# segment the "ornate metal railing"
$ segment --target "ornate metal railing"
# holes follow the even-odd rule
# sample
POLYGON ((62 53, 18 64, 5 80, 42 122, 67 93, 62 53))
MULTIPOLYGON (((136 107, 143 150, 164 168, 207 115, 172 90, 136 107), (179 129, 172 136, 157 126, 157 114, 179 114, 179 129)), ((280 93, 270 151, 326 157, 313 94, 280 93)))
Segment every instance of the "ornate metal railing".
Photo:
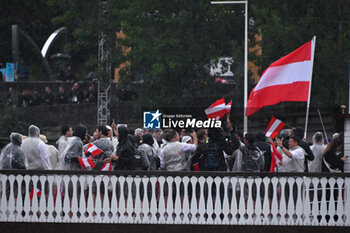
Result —
POLYGON ((5 222, 87 223, 122 223, 145 224, 208 224, 231 225, 283 225, 326 226, 350 226, 350 174, 307 174, 285 173, 276 174, 266 173, 186 172, 138 172, 134 171, 116 172, 45 171, 17 171, 1 170, 0 175, 0 221, 5 222))

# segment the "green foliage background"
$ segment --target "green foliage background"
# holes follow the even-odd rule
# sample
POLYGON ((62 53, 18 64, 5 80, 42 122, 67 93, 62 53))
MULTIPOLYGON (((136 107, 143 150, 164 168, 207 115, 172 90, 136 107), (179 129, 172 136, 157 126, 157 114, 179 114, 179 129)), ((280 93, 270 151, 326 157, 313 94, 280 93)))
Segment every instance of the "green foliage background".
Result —
MULTIPOLYGON (((131 62, 131 68, 122 74, 122 83, 126 86, 136 77, 143 77, 143 98, 137 99, 139 106, 178 106, 188 104, 189 97, 197 97, 204 88, 213 82, 213 78, 208 75, 208 64, 219 57, 233 57, 235 64, 233 68, 239 86, 237 90, 240 98, 242 94, 244 22, 244 5, 212 5, 206 0, 193 1, 185 0, 164 1, 142 0, 99 1, 95 0, 29 0, 24 2, 17 0, 10 1, 0 0, 0 4, 7 7, 0 16, 0 27, 2 31, 0 42, 0 56, 1 62, 11 61, 11 24, 17 24, 33 37, 38 45, 42 45, 50 33, 62 26, 68 26, 67 44, 56 49, 70 54, 73 59, 73 65, 76 75, 82 79, 89 71, 94 71, 102 81, 108 82, 113 76, 104 69, 107 63, 112 64, 112 70, 126 60, 131 62), (100 65, 97 54, 99 37, 103 31, 106 37, 106 46, 110 54, 109 59, 100 65), (121 52, 121 45, 132 46, 131 51, 125 58, 121 52), (127 39, 116 42, 116 34, 119 30, 127 34, 127 39)), ((261 33, 263 38, 261 43, 263 54, 261 58, 249 53, 249 60, 255 62, 260 68, 260 73, 274 61, 287 54, 308 41, 316 34, 317 37, 311 100, 313 104, 337 105, 347 104, 350 42, 349 37, 350 23, 349 0, 329 1, 325 0, 293 1, 265 0, 249 1, 249 32, 250 46, 255 44, 254 35, 261 33)), ((40 76, 44 75, 40 70, 41 62, 25 43, 21 47, 22 53, 32 64, 35 75, 33 79, 40 80, 40 76)), ((254 83, 250 83, 249 89, 253 87, 254 83)))

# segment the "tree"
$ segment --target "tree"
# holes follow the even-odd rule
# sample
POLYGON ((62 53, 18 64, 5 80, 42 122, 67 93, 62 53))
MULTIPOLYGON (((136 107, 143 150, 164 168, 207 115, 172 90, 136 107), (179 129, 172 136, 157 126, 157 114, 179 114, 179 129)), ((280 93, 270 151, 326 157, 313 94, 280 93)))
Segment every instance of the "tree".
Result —
POLYGON ((6 112, 0 119, 0 136, 3 137, 8 137, 11 133, 12 132, 17 132, 25 135, 27 131, 28 126, 27 123, 22 120, 23 118, 22 114, 15 108, 11 107, 6 112))
MULTIPOLYGON (((130 40, 123 41, 132 48, 127 58, 131 63, 130 69, 132 75, 142 74, 144 80, 143 97, 140 105, 149 107, 180 106, 186 106, 191 98, 185 97, 195 97, 207 85, 213 81, 209 74, 209 66, 212 61, 221 57, 232 57, 239 64, 243 63, 244 16, 242 12, 243 7, 235 6, 213 6, 207 1, 174 1, 170 3, 165 1, 139 0, 137 1, 128 1, 124 9, 120 11, 121 27, 130 40)), ((236 75, 242 77, 243 71, 236 66, 236 75)))
POLYGON ((261 32, 263 39, 261 44, 263 53, 260 63, 261 71, 274 61, 294 50, 311 39, 315 34, 317 38, 314 65, 311 98, 312 107, 320 104, 333 106, 347 103, 349 67, 349 56, 350 42, 349 37, 350 21, 349 7, 350 1, 346 0, 334 1, 278 1, 274 0, 266 1, 259 0, 250 3, 255 23, 253 30, 261 32))
MULTIPOLYGON (((209 66, 212 61, 221 57, 232 57, 239 64, 243 63, 244 16, 242 12, 243 6, 236 6, 228 7, 211 5, 208 1, 174 1, 170 2, 147 0, 125 1, 107 1, 102 5, 96 0, 84 1, 66 1, 50 0, 50 5, 64 8, 64 14, 53 19, 53 22, 71 25, 72 40, 67 48, 71 54, 79 55, 86 68, 92 68, 98 64, 96 58, 98 36, 102 31, 106 36, 110 56, 108 62, 113 64, 113 68, 128 60, 131 65, 121 73, 121 83, 128 84, 135 77, 141 76, 144 80, 143 87, 143 98, 138 100, 140 106, 158 107, 165 106, 185 106, 189 98, 181 98, 195 96, 206 85, 211 83, 212 79, 209 75, 209 66), (116 32, 124 31, 128 38, 116 41, 116 32), (121 50, 122 46, 132 47, 130 51, 125 57, 121 50), (83 55, 88 51, 88 56, 83 55)), ((235 72, 238 77, 243 75, 242 66, 236 65, 235 72)))

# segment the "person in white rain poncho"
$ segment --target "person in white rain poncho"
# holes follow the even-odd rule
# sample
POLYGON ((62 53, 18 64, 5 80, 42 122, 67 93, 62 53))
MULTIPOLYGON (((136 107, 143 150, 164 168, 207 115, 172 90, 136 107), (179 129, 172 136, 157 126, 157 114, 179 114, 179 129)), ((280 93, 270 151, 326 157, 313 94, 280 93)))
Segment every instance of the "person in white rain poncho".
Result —
POLYGON ((61 170, 80 170, 82 169, 80 164, 78 158, 81 158, 83 155, 83 142, 82 142, 84 138, 87 133, 87 129, 85 126, 79 125, 74 130, 73 136, 68 140, 68 142, 67 146, 59 160, 58 169, 61 170))
POLYGON ((18 133, 11 133, 10 138, 11 142, 4 147, 1 153, 0 158, 0 169, 26 169, 26 165, 25 158, 24 154, 20 146, 21 146, 22 140, 22 135, 18 133))
POLYGON ((312 151, 315 157, 313 161, 308 161, 309 165, 309 172, 321 172, 322 166, 322 161, 323 157, 322 154, 326 147, 326 145, 324 145, 324 140, 323 136, 321 132, 316 132, 312 138, 313 144, 310 148, 312 151))
POLYGON ((62 134, 62 135, 56 142, 58 148, 59 156, 61 157, 68 144, 68 138, 72 136, 73 135, 73 131, 72 127, 68 126, 63 126, 61 130, 62 134))
POLYGON ((51 170, 51 165, 48 156, 47 148, 44 142, 41 141, 39 137, 40 133, 40 129, 36 126, 34 125, 30 125, 32 126, 29 126, 28 138, 24 139, 22 144, 21 147, 23 151, 28 162, 28 169, 31 170, 51 170))

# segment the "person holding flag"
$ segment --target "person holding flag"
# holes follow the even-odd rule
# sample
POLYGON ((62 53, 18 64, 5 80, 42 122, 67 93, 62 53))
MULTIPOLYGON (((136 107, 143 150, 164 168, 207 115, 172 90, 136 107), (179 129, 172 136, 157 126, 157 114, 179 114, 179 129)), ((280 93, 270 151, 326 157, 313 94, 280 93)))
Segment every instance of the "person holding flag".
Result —
POLYGON ((58 170, 82 170, 82 168, 79 162, 79 157, 80 159, 83 155, 83 142, 82 142, 84 138, 87 133, 87 129, 86 127, 82 125, 78 125, 74 130, 73 136, 69 141, 66 148, 63 153, 58 163, 58 170))
POLYGON ((98 136, 98 140, 94 141, 94 142, 89 144, 87 149, 85 152, 85 156, 89 157, 90 156, 91 156, 94 162, 95 166, 92 170, 101 170, 103 166, 105 166, 106 161, 105 160, 110 157, 113 153, 114 152, 114 148, 111 142, 110 143, 110 138, 108 135, 108 131, 109 131, 107 127, 103 125, 104 126, 99 126, 96 130, 96 132, 98 136))
POLYGON ((299 145, 301 139, 299 137, 295 136, 291 136, 289 140, 289 150, 285 147, 284 147, 282 142, 283 141, 278 138, 276 139, 277 145, 281 149, 283 153, 291 159, 289 163, 287 164, 285 168, 285 172, 304 172, 305 168, 304 161, 305 156, 305 152, 299 145))

